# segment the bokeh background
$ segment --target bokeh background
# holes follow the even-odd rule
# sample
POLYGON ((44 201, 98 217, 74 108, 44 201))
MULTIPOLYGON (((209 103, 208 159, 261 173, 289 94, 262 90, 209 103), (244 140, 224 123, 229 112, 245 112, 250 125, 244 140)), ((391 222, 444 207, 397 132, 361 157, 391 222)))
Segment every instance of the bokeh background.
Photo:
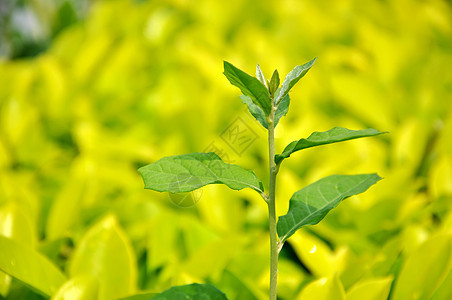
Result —
MULTIPOLYGON (((328 175, 378 172, 384 179, 365 193, 346 200, 320 224, 301 230, 289 240, 280 256, 279 299, 405 299, 451 299, 452 293, 452 2, 443 0, 256 1, 252 0, 80 1, 72 0, 44 1, 0 1, 0 233, 52 261, 66 275, 64 288, 55 287, 47 296, 66 295, 66 299, 112 299, 144 291, 160 292, 174 285, 201 282, 213 283, 231 299, 266 299, 268 291, 269 247, 266 204, 252 190, 232 191, 221 185, 206 186, 201 192, 178 198, 144 189, 137 168, 169 155, 214 150, 225 160, 254 170, 261 179, 268 181, 265 131, 250 115, 238 97, 240 93, 222 74, 224 59, 253 75, 258 62, 268 78, 276 67, 283 78, 293 67, 318 57, 315 65, 292 91, 290 109, 277 128, 277 153, 293 140, 337 126, 359 129, 371 127, 391 134, 306 150, 285 161, 279 174, 277 193, 277 215, 286 214, 289 196, 302 187, 328 175), (238 145, 232 129, 247 135, 247 145, 238 145)), ((22 281, 0 272, 0 299, 40 299, 46 296, 22 281)))

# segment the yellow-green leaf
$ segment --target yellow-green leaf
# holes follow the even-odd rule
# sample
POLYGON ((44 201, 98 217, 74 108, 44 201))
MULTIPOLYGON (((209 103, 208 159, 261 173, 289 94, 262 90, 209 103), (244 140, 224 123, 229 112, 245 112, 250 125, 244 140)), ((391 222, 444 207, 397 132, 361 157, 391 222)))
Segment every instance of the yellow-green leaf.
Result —
POLYGON ((69 280, 61 286, 57 293, 52 297, 52 300, 90 300, 98 298, 98 284, 96 280, 88 275, 83 276, 77 276, 69 280))
POLYGON ((386 277, 382 278, 376 278, 368 279, 361 281, 357 283, 347 292, 346 299, 349 300, 360 300, 364 299, 369 300, 384 300, 388 299, 388 296, 393 278, 391 277, 386 277))
POLYGON ((344 288, 337 275, 333 275, 335 276, 321 278, 307 285, 301 292, 296 299, 299 300, 345 300, 346 298, 344 288))
POLYGON ((449 234, 434 236, 422 244, 406 259, 398 276, 395 283, 394 292, 392 298, 394 300, 417 299, 430 299, 436 288, 441 284, 451 267, 452 254, 452 236, 449 234))
POLYGON ((49 261, 46 257, 35 251, 9 238, 0 235, 0 247, 1 251, 0 260, 0 270, 23 282, 37 291, 44 295, 50 296, 67 280, 58 268, 49 261))
POLYGON ((69 272, 71 277, 91 275, 99 281, 99 299, 109 299, 116 298, 127 295, 134 291, 136 286, 137 274, 136 259, 132 248, 125 234, 120 227, 115 217, 109 215, 93 226, 83 237, 77 246, 70 267, 69 272))

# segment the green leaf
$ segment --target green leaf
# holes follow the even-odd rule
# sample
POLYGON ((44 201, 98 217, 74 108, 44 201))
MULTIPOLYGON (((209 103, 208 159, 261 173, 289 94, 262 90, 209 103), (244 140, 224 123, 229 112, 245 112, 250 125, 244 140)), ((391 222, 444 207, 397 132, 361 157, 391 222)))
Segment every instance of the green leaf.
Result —
POLYGON ((287 146, 285 148, 281 154, 275 155, 275 161, 277 165, 284 159, 289 157, 293 153, 300 150, 322 145, 340 142, 354 139, 358 138, 374 136, 385 133, 387 132, 381 132, 375 129, 353 130, 348 129, 340 127, 336 127, 324 132, 315 132, 310 135, 307 139, 302 139, 292 142, 287 146))
POLYGON ((56 266, 51 263, 48 259, 39 253, 9 238, 0 235, 0 247, 1 251, 0 260, 0 270, 19 280, 33 288, 44 295, 50 296, 54 294, 61 285, 66 281, 65 277, 56 266))
POLYGON ((281 90, 276 99, 275 100, 275 104, 278 105, 282 100, 289 92, 292 87, 307 73, 314 63, 316 59, 315 57, 313 60, 309 61, 309 62, 299 66, 297 66, 291 71, 288 74, 285 78, 283 84, 282 82, 281 90))
POLYGON ((255 119, 261 123, 263 127, 267 129, 268 127, 267 117, 263 111, 259 106, 255 105, 250 97, 243 95, 239 96, 243 103, 247 105, 248 109, 255 119))
POLYGON ((98 279, 99 283, 99 295, 98 299, 112 299, 127 295, 134 291, 137 277, 136 259, 132 247, 125 234, 119 226, 115 217, 111 216, 107 216, 88 230, 76 247, 70 266, 69 272, 71 277, 88 275, 98 279))
POLYGON ((260 193, 263 193, 263 185, 253 171, 246 170, 239 166, 225 163, 213 152, 207 153, 195 153, 166 157, 161 159, 156 162, 143 167, 138 170, 142 176, 145 184, 145 188, 162 192, 165 191, 173 193, 189 192, 209 184, 224 184, 235 190, 240 190, 244 188, 250 188, 260 193))
POLYGON ((276 68, 272 76, 270 81, 269 90, 271 94, 271 95, 275 95, 275 93, 279 87, 280 83, 280 80, 278 70, 277 72, 276 68))
POLYGON ((322 179, 294 193, 290 200, 288 213, 284 216, 280 216, 277 225, 277 229, 281 242, 283 242, 292 235, 301 227, 307 225, 314 225, 321 221, 331 209, 335 208, 341 201, 349 197, 366 191, 369 187, 377 182, 381 179, 377 174, 363 174, 359 175, 332 175, 322 179))
POLYGON ((264 111, 266 115, 270 114, 271 107, 271 103, 270 96, 268 90, 265 85, 260 82, 259 80, 244 72, 234 66, 228 62, 224 61, 224 74, 230 82, 233 85, 237 87, 241 90, 244 95, 250 97, 254 103, 258 106, 264 111))
POLYGON ((256 78, 263 84, 264 84, 265 87, 268 88, 265 78, 262 71, 261 70, 260 66, 258 65, 260 64, 257 64, 256 69, 256 78))
POLYGON ((173 287, 157 295, 157 296, 151 299, 156 300, 215 300, 227 300, 226 295, 213 286, 209 284, 195 284, 186 285, 173 287))

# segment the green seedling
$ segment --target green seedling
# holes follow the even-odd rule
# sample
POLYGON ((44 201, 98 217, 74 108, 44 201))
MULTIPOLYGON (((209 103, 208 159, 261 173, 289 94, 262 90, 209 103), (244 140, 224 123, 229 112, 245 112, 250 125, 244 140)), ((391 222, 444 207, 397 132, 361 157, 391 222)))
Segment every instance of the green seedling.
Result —
MULTIPOLYGON (((275 155, 275 129, 281 117, 287 114, 290 102, 289 92, 294 86, 313 66, 315 59, 307 63, 296 67, 285 77, 281 86, 277 69, 267 82, 258 64, 256 70, 256 78, 237 68, 228 62, 224 61, 224 74, 231 84, 239 88, 243 94, 240 98, 258 122, 268 130, 269 175, 268 192, 264 191, 263 183, 253 171, 247 170, 239 166, 223 162, 219 156, 212 152, 208 153, 195 153, 166 157, 139 169, 145 184, 145 188, 161 192, 180 193, 192 191, 209 184, 224 184, 234 190, 249 188, 257 192, 268 205, 270 244, 270 285, 269 296, 270 300, 277 300, 278 255, 287 239, 291 237, 296 231, 304 226, 317 224, 334 208, 344 199, 363 192, 381 179, 377 174, 341 175, 333 175, 322 179, 294 193, 290 200, 287 214, 279 217, 277 222, 275 204, 276 179, 282 162, 296 152, 308 148, 365 137, 375 136, 384 133, 374 129, 354 130, 336 127, 324 132, 314 132, 309 137, 294 141, 285 147, 281 154, 275 155)), ((198 285, 196 291, 201 291, 204 286, 198 285)), ((217 299, 225 299, 222 295, 217 299)))

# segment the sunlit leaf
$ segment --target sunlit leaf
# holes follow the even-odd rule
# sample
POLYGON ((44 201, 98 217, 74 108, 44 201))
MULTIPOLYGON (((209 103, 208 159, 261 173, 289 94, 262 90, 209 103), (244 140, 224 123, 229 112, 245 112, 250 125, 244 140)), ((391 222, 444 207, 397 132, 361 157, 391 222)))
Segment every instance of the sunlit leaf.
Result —
POLYGON ((74 253, 70 266, 69 272, 71 277, 88 275, 96 278, 99 282, 99 299, 111 299, 127 295, 134 291, 136 283, 137 275, 136 261, 134 253, 129 241, 113 216, 108 216, 90 228, 78 244, 74 253))
POLYGON ((151 299, 156 300, 196 300, 200 299, 211 300, 227 300, 226 295, 213 286, 209 284, 198 284, 194 283, 196 284, 192 284, 181 286, 176 286, 169 289, 159 294, 151 299))
MULTIPOLYGON (((451 268, 452 238, 450 234, 434 236, 422 244, 406 259, 396 280, 394 290, 391 298, 395 300, 412 299, 430 299, 438 286, 443 282, 451 268)), ((442 299, 439 294, 443 292, 438 292, 438 299, 442 299)))
POLYGON ((345 300, 346 298, 344 288, 337 275, 330 277, 325 277, 317 280, 307 285, 301 292, 296 299, 299 300, 308 300, 312 299, 319 300, 345 300))
POLYGON ((0 247, 1 251, 0 260, 0 270, 21 281, 44 295, 51 296, 66 280, 65 276, 45 257, 37 252, 9 238, 0 235, 0 247))
POLYGON ((357 283, 348 291, 346 296, 347 300, 360 300, 364 299, 369 300, 381 300, 388 299, 388 296, 393 278, 391 277, 386 277, 384 278, 374 278, 361 281, 357 283))
POLYGON ((235 190, 239 190, 245 188, 250 188, 260 193, 264 190, 262 183, 257 177, 253 171, 246 170, 237 165, 224 163, 218 155, 212 152, 207 153, 194 153, 175 156, 165 157, 156 162, 143 167, 138 170, 142 176, 145 183, 145 188, 162 192, 167 191, 172 193, 189 192, 209 184, 217 184, 222 183, 235 190))
POLYGON ((88 275, 83 276, 78 276, 73 278, 69 280, 61 286, 57 293, 52 297, 52 300, 89 300, 98 298, 98 284, 96 280, 88 275))
POLYGON ((268 90, 259 80, 244 72, 234 66, 228 62, 224 61, 224 74, 230 82, 233 85, 237 87, 241 90, 244 95, 250 97, 254 103, 258 106, 264 111, 266 115, 270 115, 271 106, 271 102, 268 90))
POLYGON ((450 267, 447 275, 444 279, 441 284, 436 290, 431 298, 431 299, 436 300, 447 300, 452 299, 452 267, 450 267))
POLYGON ((278 165, 283 159, 290 157, 289 156, 293 153, 300 150, 323 145, 345 141, 354 139, 358 138, 374 136, 385 133, 386 132, 381 132, 375 129, 353 130, 348 129, 340 127, 335 127, 325 132, 315 132, 311 134, 308 138, 294 141, 287 145, 281 154, 275 155, 275 161, 278 165))
POLYGON ((303 226, 316 224, 322 220, 330 210, 334 208, 343 200, 349 197, 363 192, 381 179, 377 174, 363 174, 359 175, 334 175, 326 177, 294 193, 290 200, 288 214, 279 217, 277 225, 277 230, 281 241, 283 242, 297 230, 303 226))
POLYGON ((289 243, 294 249, 298 257, 312 274, 319 277, 324 277, 331 276, 336 270, 333 252, 324 242, 312 235, 307 233, 303 230, 299 230, 290 238, 289 243))
MULTIPOLYGON (((31 248, 33 248, 36 242, 36 234, 32 223, 28 215, 24 214, 16 203, 10 202, 0 208, 0 234, 31 248)), ((11 277, 8 275, 0 271, 0 295, 7 297, 11 283, 11 277)))
POLYGON ((277 98, 275 100, 275 104, 278 105, 284 98, 289 92, 292 87, 307 73, 314 63, 316 59, 315 57, 314 59, 302 65, 296 66, 293 70, 288 73, 284 80, 282 84, 280 93, 279 93, 277 98))

